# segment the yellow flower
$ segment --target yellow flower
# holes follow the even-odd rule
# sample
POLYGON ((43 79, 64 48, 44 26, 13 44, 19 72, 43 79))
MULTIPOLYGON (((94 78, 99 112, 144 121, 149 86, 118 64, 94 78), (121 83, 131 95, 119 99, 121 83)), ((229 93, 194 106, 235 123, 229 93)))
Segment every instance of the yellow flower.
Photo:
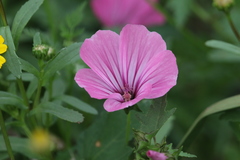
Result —
POLYGON ((41 128, 37 128, 37 129, 33 131, 31 136, 30 139, 30 147, 33 152, 38 153, 43 153, 51 151, 53 147, 53 143, 51 139, 51 136, 49 132, 41 128))
MULTIPOLYGON (((6 52, 7 48, 7 46, 8 45, 4 44, 3 45, 4 39, 0 34, 0 53, 1 54, 5 52, 6 52)), ((2 67, 2 63, 3 65, 6 61, 6 59, 2 56, 0 55, 0 68, 2 67)))

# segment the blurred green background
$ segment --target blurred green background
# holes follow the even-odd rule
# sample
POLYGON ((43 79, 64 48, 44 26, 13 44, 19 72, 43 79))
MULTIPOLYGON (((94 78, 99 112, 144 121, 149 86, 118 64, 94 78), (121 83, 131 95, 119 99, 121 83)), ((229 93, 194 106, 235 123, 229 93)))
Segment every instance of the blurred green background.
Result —
MULTIPOLYGON (((187 130, 196 118, 206 107, 224 98, 238 94, 240 91, 240 58, 225 54, 221 56, 217 54, 225 51, 211 49, 205 45, 205 42, 212 39, 221 40, 237 45, 239 44, 232 31, 224 14, 212 6, 212 1, 206 0, 161 0, 161 4, 163 8, 169 15, 169 20, 162 26, 149 27, 149 30, 159 32, 166 42, 168 47, 176 55, 179 69, 178 83, 168 94, 168 108, 177 108, 174 118, 172 129, 169 133, 167 140, 175 145, 179 142, 187 130)), ((59 49, 73 42, 80 42, 89 37, 100 29, 104 29, 93 13, 89 5, 89 1, 77 0, 45 0, 45 2, 29 22, 21 38, 18 54, 21 58, 31 61, 32 64, 37 63, 31 52, 32 46, 32 38, 35 31, 41 31, 46 42, 58 49, 59 49), (66 24, 66 19, 69 19, 77 23, 73 32, 67 33, 66 24), (85 1, 85 5, 83 9, 80 8, 85 1), (76 33, 69 37, 70 33, 76 33)), ((219 118, 219 113, 206 119, 204 124, 190 146, 183 150, 197 155, 199 160, 240 160, 240 141, 226 121, 219 118)), ((102 105, 103 101, 91 99, 87 93, 76 85, 72 78, 76 72, 76 69, 85 66, 80 62, 69 67, 63 74, 67 76, 63 78, 70 83, 65 84, 68 88, 67 92, 76 96, 87 102, 98 109, 99 111, 103 111, 102 105)), ((84 123, 80 125, 73 124, 61 121, 53 129, 54 132, 64 139, 78 139, 78 132, 90 124, 95 117, 91 115, 86 114, 84 123), (71 132, 66 132, 67 127, 71 132)), ((11 24, 17 11, 26 1, 24 0, 3 0, 9 25, 11 24)), ((236 26, 240 30, 240 22, 239 18, 240 12, 240 1, 236 0, 235 4, 232 8, 231 15, 236 26)))

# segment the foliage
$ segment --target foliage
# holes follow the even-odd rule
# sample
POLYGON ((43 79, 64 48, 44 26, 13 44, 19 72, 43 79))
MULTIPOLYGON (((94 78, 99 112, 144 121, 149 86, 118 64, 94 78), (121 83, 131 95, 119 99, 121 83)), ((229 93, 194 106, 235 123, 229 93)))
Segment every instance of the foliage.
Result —
MULTIPOLYGON (((179 68, 178 84, 165 96, 152 100, 144 100, 127 113, 120 111, 109 113, 103 110, 102 101, 93 99, 82 89, 77 86, 73 79, 77 70, 86 66, 79 57, 79 50, 84 40, 88 38, 98 30, 103 28, 92 12, 89 1, 72 0, 71 3, 65 0, 60 2, 56 0, 50 1, 37 0, 21 1, 8 0, 0 7, 2 24, 0 32, 9 48, 4 55, 7 61, 0 71, 0 106, 13 153, 15 159, 36 159, 43 160, 54 159, 59 160, 74 159, 81 160, 86 159, 123 160, 127 159, 148 160, 146 153, 149 149, 160 152, 164 152, 170 159, 189 158, 195 158, 208 160, 217 159, 221 160, 230 159, 239 159, 240 128, 239 109, 240 105, 239 88, 239 73, 240 51, 238 30, 240 26, 238 19, 240 12, 240 2, 236 1, 229 13, 222 12, 213 7, 211 1, 172 0, 168 1, 163 0, 155 7, 165 14, 167 21, 164 25, 147 27, 151 30, 160 33, 167 44, 168 48, 176 55, 179 68), (38 126, 50 132, 54 146, 53 149, 45 153, 35 153, 29 146, 30 137, 38 126), (33 53, 32 48, 38 45, 46 45, 54 49, 56 55, 39 60, 33 53), (3 6, 5 9, 6 17, 3 16, 3 6), (4 25, 4 19, 9 23, 4 25)), ((5 144, 4 129, 0 129, 0 160, 9 159, 9 149, 5 144)), ((116 27, 107 29, 120 30, 116 27)))

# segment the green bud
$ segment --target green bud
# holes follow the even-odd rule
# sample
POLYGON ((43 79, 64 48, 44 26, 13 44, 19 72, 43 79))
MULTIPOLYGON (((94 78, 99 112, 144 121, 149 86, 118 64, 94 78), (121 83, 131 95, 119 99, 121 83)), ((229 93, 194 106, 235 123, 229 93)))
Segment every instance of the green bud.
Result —
POLYGON ((213 6, 222 11, 227 11, 233 6, 234 2, 234 0, 213 0, 213 6))
POLYGON ((45 44, 39 44, 41 45, 36 45, 34 46, 32 51, 33 51, 34 56, 38 59, 47 61, 54 57, 55 55, 55 50, 51 47, 45 44))

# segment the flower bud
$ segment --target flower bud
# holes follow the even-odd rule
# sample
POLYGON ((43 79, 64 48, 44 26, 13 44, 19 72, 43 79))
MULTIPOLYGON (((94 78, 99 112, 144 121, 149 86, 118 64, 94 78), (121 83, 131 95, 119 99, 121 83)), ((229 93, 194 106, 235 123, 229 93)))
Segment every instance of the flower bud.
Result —
POLYGON ((47 61, 54 57, 55 55, 55 50, 51 47, 45 44, 39 44, 41 45, 37 45, 33 47, 33 53, 36 58, 39 59, 47 61))
POLYGON ((146 154, 147 156, 153 160, 165 160, 168 158, 164 153, 156 152, 158 151, 148 150, 146 154))
POLYGON ((233 6, 234 2, 234 0, 213 0, 213 6, 214 6, 218 9, 222 11, 227 11, 233 6))

